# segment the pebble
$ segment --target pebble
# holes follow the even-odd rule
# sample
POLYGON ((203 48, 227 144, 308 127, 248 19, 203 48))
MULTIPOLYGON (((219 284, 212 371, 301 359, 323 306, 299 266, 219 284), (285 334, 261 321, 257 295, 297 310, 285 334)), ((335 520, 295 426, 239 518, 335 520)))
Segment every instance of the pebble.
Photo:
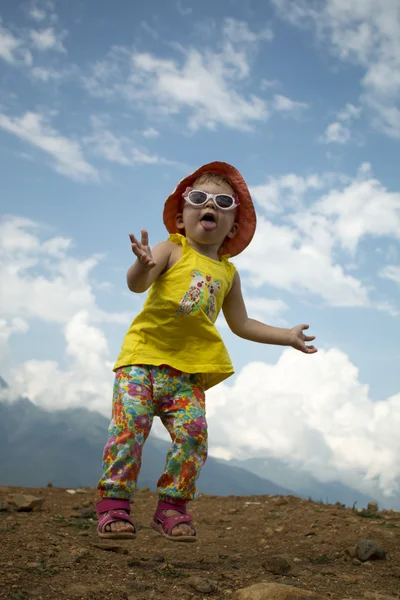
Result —
POLYGON ((216 586, 214 582, 210 580, 200 577, 194 576, 187 579, 186 583, 196 591, 202 593, 211 593, 216 590, 216 586))
POLYGON ((265 570, 272 573, 281 575, 286 574, 291 570, 292 566, 292 560, 290 557, 283 555, 274 555, 269 557, 264 561, 262 565, 265 570))

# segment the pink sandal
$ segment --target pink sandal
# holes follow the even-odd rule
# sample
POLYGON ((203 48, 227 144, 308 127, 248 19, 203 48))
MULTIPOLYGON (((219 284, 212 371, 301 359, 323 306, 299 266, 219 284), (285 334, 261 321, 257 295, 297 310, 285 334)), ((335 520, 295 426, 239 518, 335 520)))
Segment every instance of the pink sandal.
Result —
POLYGON ((98 527, 97 531, 100 538, 117 539, 136 539, 136 529, 133 521, 130 515, 130 504, 129 500, 109 498, 110 499, 104 499, 97 503, 96 510, 98 517, 98 527), (133 526, 134 530, 133 532, 126 532, 106 531, 107 525, 118 521, 125 521, 133 526))
POLYGON ((197 542, 197 535, 192 520, 192 516, 186 513, 186 505, 177 505, 159 500, 157 508, 150 526, 169 541, 192 543, 197 542), (175 536, 171 534, 174 527, 184 523, 190 525, 194 532, 194 536, 183 535, 175 536), (172 510, 181 513, 180 515, 171 516, 167 517, 165 513, 169 510, 172 510))

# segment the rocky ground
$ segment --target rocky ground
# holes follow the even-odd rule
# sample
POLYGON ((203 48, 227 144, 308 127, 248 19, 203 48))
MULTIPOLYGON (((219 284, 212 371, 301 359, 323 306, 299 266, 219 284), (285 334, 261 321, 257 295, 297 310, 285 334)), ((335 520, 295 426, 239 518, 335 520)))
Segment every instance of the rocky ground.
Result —
POLYGON ((109 600, 177 600, 230 598, 240 600, 287 600, 291 598, 350 599, 368 598, 378 600, 400 597, 400 512, 378 510, 374 505, 362 513, 336 505, 326 505, 291 497, 222 497, 202 496, 190 507, 198 532, 198 544, 179 544, 168 542, 152 530, 149 525, 157 497, 146 490, 138 492, 132 508, 139 532, 136 541, 102 542, 96 535, 96 524, 93 508, 96 497, 94 489, 68 490, 49 487, 45 489, 0 488, 0 598, 10 600, 90 599, 109 600))

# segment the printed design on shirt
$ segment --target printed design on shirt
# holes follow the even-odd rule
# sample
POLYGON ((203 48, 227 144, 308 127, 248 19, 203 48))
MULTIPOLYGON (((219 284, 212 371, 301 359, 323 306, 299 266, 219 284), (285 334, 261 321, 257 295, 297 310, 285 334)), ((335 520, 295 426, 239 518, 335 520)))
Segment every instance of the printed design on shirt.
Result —
POLYGON ((207 292, 208 290, 208 296, 204 312, 211 321, 214 322, 217 311, 216 295, 221 290, 221 282, 218 280, 213 280, 210 275, 204 276, 199 270, 193 270, 191 274, 192 281, 189 289, 181 300, 177 311, 177 315, 188 315, 196 313, 197 311, 201 309, 207 292))
POLYGON ((208 283, 211 279, 210 275, 205 277, 197 270, 193 270, 191 274, 192 280, 189 290, 185 294, 179 304, 179 307, 177 311, 177 315, 187 315, 195 313, 201 308, 204 299, 205 293, 208 283))
POLYGON ((216 297, 221 288, 221 282, 218 280, 212 280, 208 285, 209 294, 205 309, 204 309, 206 314, 211 321, 214 322, 216 317, 217 310, 216 297))

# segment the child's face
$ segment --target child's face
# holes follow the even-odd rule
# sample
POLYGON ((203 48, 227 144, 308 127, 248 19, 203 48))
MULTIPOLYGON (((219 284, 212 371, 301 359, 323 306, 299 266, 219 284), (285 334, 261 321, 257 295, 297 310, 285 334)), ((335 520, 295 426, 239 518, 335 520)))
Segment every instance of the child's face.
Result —
MULTIPOLYGON (((185 231, 186 237, 200 244, 209 245, 214 245, 219 249, 227 237, 232 238, 236 233, 238 229, 238 224, 235 220, 236 218, 237 208, 230 210, 225 210, 218 208, 210 197, 204 205, 200 206, 194 206, 184 201, 183 212, 177 216, 177 224, 178 228, 185 231)), ((235 193, 232 187, 226 182, 207 181, 202 183, 193 183, 193 189, 200 190, 212 194, 227 194, 232 195, 235 193)))

